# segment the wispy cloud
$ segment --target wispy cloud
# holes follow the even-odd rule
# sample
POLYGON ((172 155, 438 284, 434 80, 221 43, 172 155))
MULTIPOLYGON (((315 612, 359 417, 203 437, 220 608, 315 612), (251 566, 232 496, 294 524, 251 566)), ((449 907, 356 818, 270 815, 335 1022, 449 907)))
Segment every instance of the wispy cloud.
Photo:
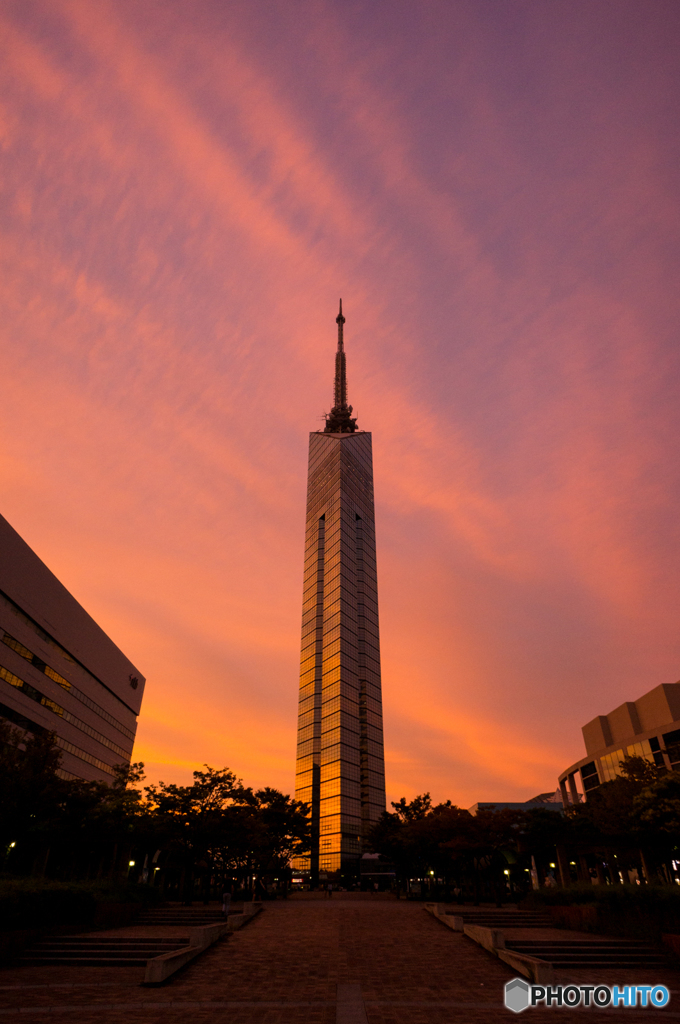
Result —
POLYGON ((361 426, 374 432, 388 776, 391 797, 427 789, 466 806, 480 799, 526 797, 551 788, 559 771, 580 755, 582 722, 677 675, 678 427, 677 166, 668 113, 678 107, 672 71, 680 19, 662 3, 641 28, 631 3, 603 35, 591 4, 566 18, 564 6, 487 10, 467 4, 368 8, 320 3, 274 8, 266 22, 247 5, 110 2, 28 0, 3 7, 0 122, 3 399, 0 411, 3 512, 149 678, 136 750, 165 781, 203 763, 228 764, 248 782, 292 788, 307 434, 330 403, 335 304, 342 293, 347 312, 350 393, 361 426))

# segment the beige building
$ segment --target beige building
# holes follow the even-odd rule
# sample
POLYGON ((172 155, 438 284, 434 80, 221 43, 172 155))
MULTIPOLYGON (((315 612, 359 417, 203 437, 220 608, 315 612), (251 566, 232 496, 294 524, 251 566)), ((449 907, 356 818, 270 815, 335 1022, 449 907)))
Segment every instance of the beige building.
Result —
POLYGON ((587 755, 571 766, 559 776, 559 784, 564 805, 578 802, 603 783, 614 779, 620 772, 620 765, 626 756, 641 756, 660 767, 680 769, 680 683, 661 684, 635 701, 625 703, 606 715, 599 715, 582 728, 587 755))

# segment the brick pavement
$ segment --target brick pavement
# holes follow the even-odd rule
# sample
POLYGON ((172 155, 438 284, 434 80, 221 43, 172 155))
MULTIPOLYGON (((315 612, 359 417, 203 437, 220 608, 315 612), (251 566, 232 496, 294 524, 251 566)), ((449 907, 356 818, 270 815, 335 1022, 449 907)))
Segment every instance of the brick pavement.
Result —
MULTIPOLYGON (((87 1024, 327 1024, 486 1024, 518 1018, 502 1007, 502 987, 513 975, 509 968, 463 936, 442 926, 418 904, 393 901, 346 901, 337 899, 272 903, 253 922, 204 954, 168 985, 157 989, 140 988, 141 972, 134 969, 84 969, 24 967, 0 971, 0 1020, 19 1019, 27 1024, 51 1020, 87 1024)), ((661 1013, 680 1019, 680 992, 676 992, 667 1010, 529 1010, 523 1019, 538 1024, 579 1019, 598 1024, 620 1018, 636 1023, 661 1013)), ((662 980, 635 976, 638 982, 662 980)))

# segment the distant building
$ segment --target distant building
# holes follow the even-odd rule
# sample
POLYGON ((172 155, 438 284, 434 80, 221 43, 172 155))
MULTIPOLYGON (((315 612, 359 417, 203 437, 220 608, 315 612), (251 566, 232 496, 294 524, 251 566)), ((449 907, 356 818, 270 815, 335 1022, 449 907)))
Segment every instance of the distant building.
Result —
POLYGON ((633 702, 626 702, 608 714, 598 716, 582 728, 587 755, 560 774, 559 784, 564 804, 576 803, 603 783, 614 779, 620 772, 620 765, 626 756, 639 756, 660 767, 680 768, 680 681, 672 684, 661 684, 633 702))
POLYGON ((560 812, 564 808, 560 790, 555 792, 544 793, 524 802, 479 802, 468 808, 470 814, 475 815, 480 811, 490 811, 513 810, 524 811, 538 809, 543 809, 560 812))
POLYGON ((383 891, 391 887, 396 878, 395 864, 382 854, 365 853, 361 856, 359 878, 362 889, 379 889, 383 891))
POLYGON ((362 839, 385 810, 385 786, 371 433, 359 430, 347 399, 346 364, 343 335, 344 317, 340 306, 335 364, 334 403, 323 431, 309 433, 309 450, 301 655, 295 797, 309 804, 312 829, 312 854, 293 860, 294 869, 316 881, 320 873, 346 882, 358 876, 362 839))
POLYGON ((0 516, 0 717, 31 733, 54 731, 62 753, 61 773, 64 777, 111 781, 113 765, 130 762, 146 679, 123 654, 2 516, 0 516))

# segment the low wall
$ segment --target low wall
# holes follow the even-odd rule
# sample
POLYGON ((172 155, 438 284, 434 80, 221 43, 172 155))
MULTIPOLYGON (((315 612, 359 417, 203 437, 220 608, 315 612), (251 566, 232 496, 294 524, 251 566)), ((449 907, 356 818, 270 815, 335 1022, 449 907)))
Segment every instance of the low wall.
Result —
POLYGON ((502 930, 494 929, 479 925, 465 924, 462 932, 468 937, 472 939, 490 952, 497 954, 497 950, 505 948, 505 942, 502 930))
POLYGON ((505 948, 505 937, 502 930, 473 924, 465 924, 462 917, 455 915, 447 915, 438 904, 431 903, 424 906, 427 911, 452 930, 461 932, 512 968, 537 984, 550 984, 554 982, 555 975, 551 965, 534 957, 505 948))
POLYGON ((189 945, 151 959, 147 963, 143 985, 147 987, 155 987, 163 984, 181 969, 215 943, 252 920, 262 909, 262 902, 245 903, 243 913, 230 915, 226 920, 212 925, 198 926, 189 929, 189 945))
POLYGON ((553 984, 555 980, 555 974, 551 965, 536 958, 507 949, 500 949, 497 953, 499 959, 505 962, 514 970, 522 974, 536 984, 553 984))
POLYGON ((424 908, 433 915, 442 923, 453 931, 463 932, 464 926, 464 919, 462 916, 454 915, 445 912, 443 905, 432 903, 427 903, 424 908))
POLYGON ((190 935, 190 945, 164 954, 147 961, 143 986, 154 987, 162 984, 181 969, 229 932, 228 922, 221 922, 214 925, 196 927, 189 929, 190 935))
POLYGON ((263 906, 261 902, 243 903, 243 912, 240 914, 230 914, 226 922, 229 931, 234 931, 239 929, 251 920, 255 915, 261 911, 263 906))
POLYGON ((598 907, 592 904, 576 904, 564 906, 551 906, 546 908, 550 916, 553 927, 579 931, 598 932, 598 907))

